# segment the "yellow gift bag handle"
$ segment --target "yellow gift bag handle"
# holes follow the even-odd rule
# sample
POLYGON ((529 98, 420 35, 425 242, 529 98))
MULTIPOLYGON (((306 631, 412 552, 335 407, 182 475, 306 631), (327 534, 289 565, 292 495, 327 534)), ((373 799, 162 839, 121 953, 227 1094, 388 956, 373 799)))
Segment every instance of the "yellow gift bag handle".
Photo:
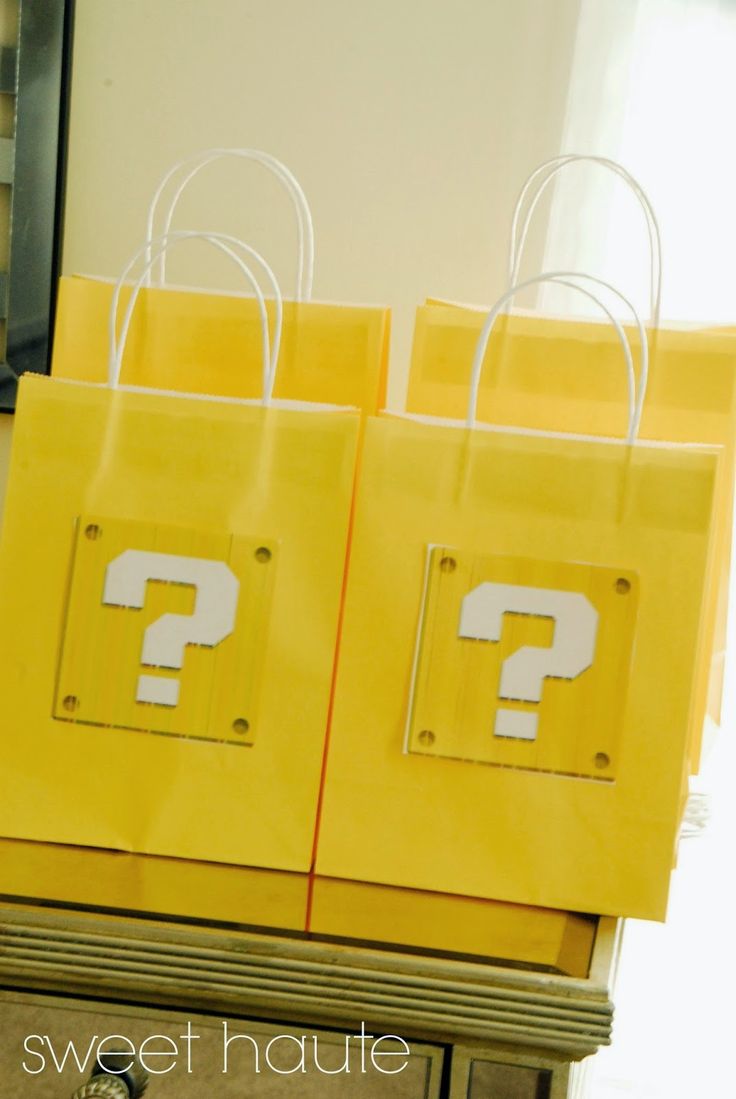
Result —
MULTIPOLYGON (((643 323, 637 310, 629 298, 608 281, 584 272, 574 271, 556 271, 547 273, 541 278, 574 289, 580 289, 576 281, 574 284, 564 280, 582 280, 604 289, 616 297, 631 312, 633 320, 638 330, 640 351, 639 382, 636 386, 635 409, 635 434, 638 434, 648 384, 650 348, 643 323)), ((600 308, 604 308, 599 298, 592 298, 600 308)), ((605 308, 606 315, 612 320, 611 313, 605 308)), ((517 289, 530 284, 517 284, 517 289)))
POLYGON ((573 272, 562 272, 552 271, 529 279, 514 285, 499 298, 488 314, 477 342, 472 366, 466 424, 470 428, 476 426, 479 389, 483 365, 492 329, 504 306, 525 288, 543 283, 553 283, 566 286, 579 292, 594 302, 604 312, 615 329, 623 349, 627 370, 628 402, 628 420, 627 443, 635 442, 638 430, 640 406, 644 400, 648 366, 648 350, 642 323, 634 307, 611 285, 593 277, 573 272), (639 331, 641 343, 641 357, 640 380, 638 391, 631 348, 625 332, 620 322, 600 299, 590 291, 570 280, 575 277, 588 279, 604 286, 625 301, 633 313, 639 331))
POLYGON ((283 305, 281 292, 274 272, 264 258, 254 249, 238 238, 228 234, 187 230, 178 230, 147 240, 134 254, 124 268, 115 285, 109 315, 109 340, 108 383, 111 388, 119 388, 122 359, 136 301, 150 271, 173 244, 199 239, 211 244, 230 258, 242 272, 253 289, 258 305, 262 331, 263 403, 270 403, 272 396, 280 345, 283 320, 283 305), (251 269, 237 253, 236 248, 259 263, 272 287, 275 304, 275 323, 272 349, 265 299, 258 282, 251 269), (125 282, 142 257, 144 261, 144 268, 132 290, 122 322, 119 340, 117 336, 117 321, 120 297, 125 282))
POLYGON ((624 180, 638 200, 646 219, 650 256, 650 310, 651 324, 654 329, 659 327, 661 304, 662 256, 660 231, 653 207, 645 191, 634 177, 619 163, 608 158, 592 155, 568 154, 546 161, 532 172, 522 187, 516 202, 512 219, 509 258, 509 282, 512 286, 518 281, 520 266, 532 216, 545 190, 559 172, 572 163, 594 163, 606 168, 624 180), (536 184, 537 190, 529 206, 520 229, 519 225, 525 200, 530 191, 536 184), (544 177, 537 185, 540 176, 544 177))
MULTIPOLYGON (((185 189, 200 171, 210 164, 224 158, 244 159, 261 165, 267 169, 285 186, 293 205, 297 222, 297 301, 311 301, 314 266, 314 231, 311 211, 303 189, 290 169, 275 157, 261 150, 250 148, 215 148, 199 152, 177 162, 165 173, 154 192, 147 215, 147 241, 153 241, 154 227, 159 204, 168 185, 179 172, 184 172, 184 178, 177 185, 164 216, 162 236, 169 236, 175 210, 185 189)), ((166 277, 165 252, 160 255, 158 277, 158 283, 163 286, 166 277)), ((150 272, 146 284, 151 285, 150 272)))
MULTIPOLYGON (((386 307, 312 300, 314 233, 309 207, 303 189, 288 168, 275 158, 257 149, 213 149, 188 156, 168 170, 156 189, 148 211, 145 262, 153 261, 154 240, 170 237, 172 220, 183 190, 207 165, 224 158, 252 161, 271 172, 287 190, 297 216, 298 247, 296 296, 284 302, 279 374, 274 392, 277 397, 298 401, 358 408, 371 415, 384 405, 391 315, 386 307), (158 234, 163 219, 165 232, 158 234)), ((123 378, 126 382, 160 389, 250 398, 259 397, 265 386, 256 366, 261 332, 257 302, 249 293, 209 290, 200 284, 190 287, 166 285, 165 251, 147 269, 143 306, 137 309, 130 331, 123 378), (199 362, 206 357, 212 366, 205 385, 198 375, 199 362)), ((107 323, 113 287, 109 280, 69 275, 60 280, 52 371, 57 378, 103 382, 107 363, 107 323)), ((187 230, 214 231, 212 224, 188 224, 187 230)))

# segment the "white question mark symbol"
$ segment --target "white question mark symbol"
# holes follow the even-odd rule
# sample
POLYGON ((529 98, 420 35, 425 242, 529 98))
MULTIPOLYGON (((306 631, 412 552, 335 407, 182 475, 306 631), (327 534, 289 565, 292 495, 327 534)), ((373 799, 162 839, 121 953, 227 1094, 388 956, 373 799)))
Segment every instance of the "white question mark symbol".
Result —
MULTIPOLYGON (((599 614, 585 596, 579 593, 488 582, 483 582, 463 599, 458 636, 489 641, 500 641, 504 612, 552 618, 555 624, 552 646, 548 648, 523 646, 503 662, 499 690, 499 698, 540 703, 544 678, 550 677, 574 680, 594 662, 599 614)), ((538 714, 498 708, 493 735, 531 740, 537 737, 538 714)))
MULTIPOLYGON (((161 553, 128 549, 107 565, 103 593, 103 603, 134 608, 144 608, 147 581, 158 580, 194 586, 197 591, 192 615, 164 614, 148 627, 144 634, 141 662, 147 665, 181 670, 187 643, 214 647, 233 632, 239 592, 239 582, 225 562, 161 553)), ((138 679, 136 700, 174 707, 178 704, 180 685, 177 679, 142 675, 138 679)))

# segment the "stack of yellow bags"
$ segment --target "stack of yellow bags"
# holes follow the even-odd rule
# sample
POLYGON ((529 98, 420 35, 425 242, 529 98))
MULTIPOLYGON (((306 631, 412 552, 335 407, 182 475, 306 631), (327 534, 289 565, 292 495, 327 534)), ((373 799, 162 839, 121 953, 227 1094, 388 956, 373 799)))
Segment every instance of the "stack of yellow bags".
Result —
MULTIPOLYGON (((150 214, 145 240, 117 282, 78 277, 61 279, 52 376, 22 378, 0 558, 0 665, 5 669, 0 834, 8 838, 4 892, 35 840, 68 861, 126 852, 127 905, 468 953, 522 958, 583 972, 591 924, 567 912, 662 918, 689 774, 698 768, 706 710, 719 717, 732 512, 735 336, 726 329, 679 330, 659 324, 658 251, 653 247, 652 317, 622 326, 606 283, 579 273, 549 271, 520 283, 572 286, 601 312, 596 322, 503 312, 519 288, 520 247, 512 250, 509 291, 489 310, 429 300, 418 310, 406 412, 385 413, 389 310, 311 301, 312 231, 304 195, 288 168, 256 150, 217 150, 174 166, 154 198, 177 186, 160 234, 150 214), (266 261, 244 242, 221 232, 171 229, 173 209, 188 181, 220 155, 259 162, 289 189, 299 219, 299 287, 286 302, 266 261), (198 241, 225 254, 244 278, 240 294, 175 288, 165 283, 165 254, 198 241), (249 888, 225 886, 221 907, 193 903, 185 881, 223 882, 227 869, 249 888), (572 919, 583 929, 577 957, 562 963, 562 941, 572 919), (183 874, 161 893, 173 857, 183 874)), ((604 162, 635 187, 655 246, 656 223, 640 189, 617 164, 604 162)), ((573 158, 560 158, 531 178, 544 184, 573 158)))

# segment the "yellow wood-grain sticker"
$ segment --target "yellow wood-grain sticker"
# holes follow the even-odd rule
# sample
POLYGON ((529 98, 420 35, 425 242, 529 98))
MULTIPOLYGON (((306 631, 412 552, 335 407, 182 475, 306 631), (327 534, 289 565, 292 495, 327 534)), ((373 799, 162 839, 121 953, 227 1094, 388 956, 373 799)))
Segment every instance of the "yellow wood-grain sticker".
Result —
POLYGON ((274 541, 87 515, 78 517, 77 530, 53 717, 102 727, 130 729, 249 745, 258 737, 258 693, 277 550, 274 541))
POLYGON ((638 592, 637 577, 633 572, 580 563, 475 555, 450 547, 429 548, 424 604, 419 629, 407 732, 409 752, 610 781, 615 778, 635 627, 638 592))

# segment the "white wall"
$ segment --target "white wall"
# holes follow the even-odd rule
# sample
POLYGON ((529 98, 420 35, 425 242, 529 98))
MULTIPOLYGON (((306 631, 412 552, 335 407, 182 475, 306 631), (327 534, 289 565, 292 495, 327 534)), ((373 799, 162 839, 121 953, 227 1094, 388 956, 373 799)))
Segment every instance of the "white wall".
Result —
MULTIPOLYGON (((663 238, 662 316, 668 320, 734 322, 733 256, 736 249, 736 219, 733 215, 733 195, 736 188, 736 147, 730 138, 736 97, 736 4, 731 0, 582 0, 562 148, 608 156, 620 160, 644 186, 654 206, 663 238)), ((600 170, 579 167, 567 173, 557 190, 549 223, 547 265, 592 270, 611 280, 646 310, 648 265, 644 221, 630 193, 600 170)), ((551 307, 580 309, 580 299, 555 288, 543 297, 551 307)))

